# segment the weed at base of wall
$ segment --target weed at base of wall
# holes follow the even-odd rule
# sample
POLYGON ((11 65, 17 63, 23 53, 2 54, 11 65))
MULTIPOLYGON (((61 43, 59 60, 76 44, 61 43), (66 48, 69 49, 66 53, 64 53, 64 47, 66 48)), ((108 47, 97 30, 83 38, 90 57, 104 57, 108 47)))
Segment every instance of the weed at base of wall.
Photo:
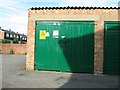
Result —
POLYGON ((14 53, 13 49, 10 49, 9 54, 14 54, 14 53))

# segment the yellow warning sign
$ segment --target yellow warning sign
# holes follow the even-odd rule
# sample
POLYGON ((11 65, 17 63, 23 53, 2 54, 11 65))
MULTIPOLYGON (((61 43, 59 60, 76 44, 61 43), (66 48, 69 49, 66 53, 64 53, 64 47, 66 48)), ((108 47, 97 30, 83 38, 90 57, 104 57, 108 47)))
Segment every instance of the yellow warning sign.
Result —
POLYGON ((40 30, 40 35, 39 39, 46 39, 46 30, 40 30))

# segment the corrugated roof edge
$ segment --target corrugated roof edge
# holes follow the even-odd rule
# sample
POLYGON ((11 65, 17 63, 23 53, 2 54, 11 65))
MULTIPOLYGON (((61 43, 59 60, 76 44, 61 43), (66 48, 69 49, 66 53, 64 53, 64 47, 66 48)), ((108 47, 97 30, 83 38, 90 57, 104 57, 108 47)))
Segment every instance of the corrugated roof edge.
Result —
POLYGON ((84 7, 80 7, 74 6, 76 7, 71 6, 73 7, 68 6, 66 7, 33 7, 28 9, 33 10, 52 10, 57 9, 55 10, 60 9, 120 9, 120 7, 86 7, 82 6, 84 7))

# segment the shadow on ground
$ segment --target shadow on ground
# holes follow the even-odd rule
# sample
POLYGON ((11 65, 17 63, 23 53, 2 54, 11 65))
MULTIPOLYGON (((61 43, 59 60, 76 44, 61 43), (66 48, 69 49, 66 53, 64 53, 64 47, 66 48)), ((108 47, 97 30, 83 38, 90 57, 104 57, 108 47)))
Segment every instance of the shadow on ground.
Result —
MULTIPOLYGON (((68 64, 70 69, 70 72, 74 72, 73 73, 68 81, 69 82, 67 82, 59 88, 109 88, 107 87, 112 88, 114 87, 118 88, 118 83, 117 85, 113 78, 112 80, 111 77, 113 76, 108 76, 94 75, 92 74, 94 71, 94 61, 91 60, 94 60, 94 52, 91 52, 92 50, 94 51, 94 41, 91 39, 94 39, 94 34, 90 33, 86 35, 84 35, 81 37, 70 38, 66 38, 62 40, 59 41, 59 44, 68 64), (82 74, 73 74, 77 72, 78 73, 78 72, 83 73, 92 73, 90 74, 92 75, 85 74, 84 75, 82 74)), ((116 38, 117 40, 118 38, 117 34, 116 36, 112 34, 111 37, 115 38, 113 40, 116 38)), ((110 30, 109 31, 117 28, 118 31, 118 27, 112 27, 108 29, 110 30)), ((101 32, 100 31, 95 34, 100 35, 103 33, 101 32)), ((116 64, 115 65, 119 66, 118 60, 116 60, 116 64)), ((117 70, 120 68, 118 67, 114 68, 117 70)), ((117 74, 118 76, 118 71, 114 74, 117 74)), ((101 37, 100 39, 102 39, 101 37)), ((116 53, 118 53, 117 51, 116 53)), ((115 59, 114 57, 113 59, 115 59)))

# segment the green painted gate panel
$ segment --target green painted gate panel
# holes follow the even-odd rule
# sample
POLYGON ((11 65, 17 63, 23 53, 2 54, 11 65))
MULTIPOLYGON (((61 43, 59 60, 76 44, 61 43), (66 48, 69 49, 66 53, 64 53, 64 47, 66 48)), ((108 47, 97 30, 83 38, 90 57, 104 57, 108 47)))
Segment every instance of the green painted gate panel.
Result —
POLYGON ((104 63, 103 70, 104 74, 105 74, 120 75, 120 65, 119 67, 120 63, 120 22, 105 22, 104 25, 105 30, 104 49, 104 63))
POLYGON ((60 22, 50 21, 44 21, 46 22, 37 21, 36 24, 36 28, 35 47, 35 69, 40 70, 51 70, 67 72, 86 72, 93 73, 94 69, 94 22, 70 22, 64 21, 66 22, 58 21, 60 22), (49 31, 49 35, 45 37, 47 38, 45 39, 40 39, 40 31, 41 31, 46 29, 47 35, 49 31), (53 33, 58 33, 55 35, 53 35, 53 33))

